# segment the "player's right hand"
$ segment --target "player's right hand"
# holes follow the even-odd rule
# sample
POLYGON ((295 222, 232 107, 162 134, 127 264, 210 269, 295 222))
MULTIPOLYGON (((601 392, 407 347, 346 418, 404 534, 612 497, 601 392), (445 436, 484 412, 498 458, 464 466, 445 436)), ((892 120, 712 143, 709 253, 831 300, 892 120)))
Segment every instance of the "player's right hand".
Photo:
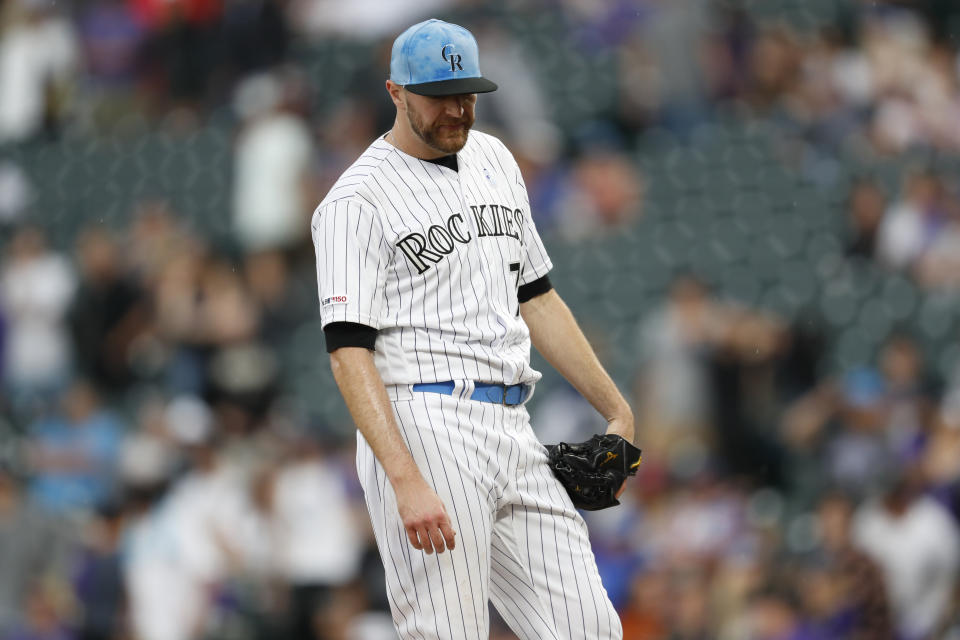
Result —
POLYGON ((398 511, 412 546, 431 555, 435 549, 438 554, 455 547, 455 534, 444 505, 440 498, 422 479, 420 483, 396 489, 398 511))

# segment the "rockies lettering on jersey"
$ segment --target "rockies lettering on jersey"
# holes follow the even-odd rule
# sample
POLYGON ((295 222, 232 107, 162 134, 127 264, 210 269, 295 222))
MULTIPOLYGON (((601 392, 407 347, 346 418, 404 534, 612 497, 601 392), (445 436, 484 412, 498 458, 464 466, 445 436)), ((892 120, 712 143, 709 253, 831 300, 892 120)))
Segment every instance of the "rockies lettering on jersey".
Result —
MULTIPOLYGON (((449 216, 445 226, 433 225, 428 229, 426 237, 422 234, 414 232, 399 240, 396 244, 420 273, 425 272, 429 267, 428 261, 436 263, 455 250, 454 240, 462 244, 469 242, 472 238, 471 234, 462 232, 454 223, 462 223, 463 217, 460 213, 449 216)), ((478 232, 476 237, 507 236, 522 242, 523 211, 504 205, 488 205, 470 206, 477 223, 478 232), (493 227, 489 226, 484 216, 484 211, 488 206, 493 227)))
POLYGON ((511 384, 536 382, 541 375, 529 365, 530 335, 518 312, 517 287, 546 275, 552 266, 531 218, 527 193, 514 158, 497 138, 472 130, 465 146, 457 155, 459 171, 412 157, 379 137, 342 176, 314 213, 311 227, 316 250, 322 324, 351 321, 379 329, 374 359, 385 385, 454 380, 481 380, 511 384))

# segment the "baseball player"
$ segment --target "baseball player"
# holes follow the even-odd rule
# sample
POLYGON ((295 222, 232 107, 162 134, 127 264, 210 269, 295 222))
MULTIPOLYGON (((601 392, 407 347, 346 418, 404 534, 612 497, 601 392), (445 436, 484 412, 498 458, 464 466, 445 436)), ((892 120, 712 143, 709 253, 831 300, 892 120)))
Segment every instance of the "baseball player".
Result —
POLYGON ((477 42, 466 28, 432 19, 410 27, 394 41, 387 89, 398 114, 391 130, 373 142, 331 189, 312 217, 322 322, 334 376, 358 429, 357 468, 384 566, 393 619, 402 639, 487 639, 490 601, 519 637, 530 640, 622 638, 621 624, 601 583, 584 522, 548 465, 546 449, 535 437, 524 405, 541 376, 529 364, 530 343, 608 419, 608 433, 634 439, 633 415, 547 277, 552 265, 533 223, 526 189, 513 156, 497 138, 472 130, 477 95, 498 87, 480 74, 477 42))

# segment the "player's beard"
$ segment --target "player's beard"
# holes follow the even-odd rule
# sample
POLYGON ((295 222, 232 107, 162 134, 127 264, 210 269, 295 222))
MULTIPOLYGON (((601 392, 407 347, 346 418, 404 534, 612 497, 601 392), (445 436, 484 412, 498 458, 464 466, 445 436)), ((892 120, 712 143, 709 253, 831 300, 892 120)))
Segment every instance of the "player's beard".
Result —
POLYGON ((408 121, 413 132, 427 145, 433 149, 448 154, 458 153, 466 144, 469 132, 474 122, 474 114, 465 108, 463 115, 459 121, 453 122, 439 122, 428 126, 419 113, 407 106, 406 112, 408 121), (446 125, 460 125, 456 130, 440 128, 446 125))

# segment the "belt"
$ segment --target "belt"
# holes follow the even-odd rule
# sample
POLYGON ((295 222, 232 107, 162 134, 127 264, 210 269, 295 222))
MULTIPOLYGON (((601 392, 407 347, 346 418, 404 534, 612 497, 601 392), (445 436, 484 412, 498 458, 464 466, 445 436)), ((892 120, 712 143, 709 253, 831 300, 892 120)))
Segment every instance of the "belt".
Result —
MULTIPOLYGON (((506 385, 502 384, 476 382, 470 399, 482 402, 486 402, 510 406, 522 404, 528 397, 530 393, 530 386, 525 384, 506 385)), ((452 381, 430 383, 417 383, 412 386, 412 391, 439 393, 445 395, 452 395, 456 384, 452 381)))

